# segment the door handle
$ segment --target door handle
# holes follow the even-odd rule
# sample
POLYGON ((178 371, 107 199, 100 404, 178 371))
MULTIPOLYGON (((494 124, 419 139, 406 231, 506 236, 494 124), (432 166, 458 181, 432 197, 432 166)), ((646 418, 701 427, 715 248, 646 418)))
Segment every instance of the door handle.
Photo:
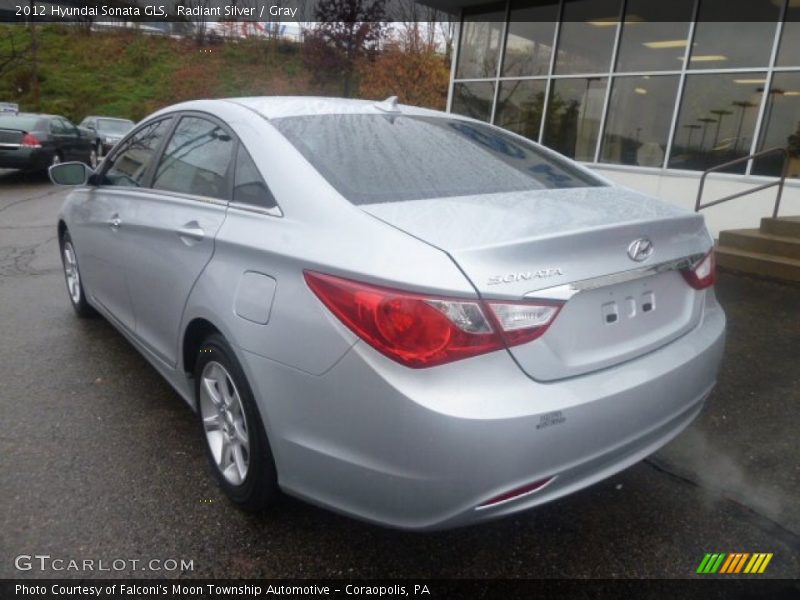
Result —
POLYGON ((195 222, 190 222, 176 230, 177 235, 184 241, 189 241, 189 240, 198 242, 203 240, 205 236, 204 230, 195 222))
POLYGON ((121 220, 118 216, 114 216, 108 221, 108 225, 114 230, 118 230, 121 224, 121 220))

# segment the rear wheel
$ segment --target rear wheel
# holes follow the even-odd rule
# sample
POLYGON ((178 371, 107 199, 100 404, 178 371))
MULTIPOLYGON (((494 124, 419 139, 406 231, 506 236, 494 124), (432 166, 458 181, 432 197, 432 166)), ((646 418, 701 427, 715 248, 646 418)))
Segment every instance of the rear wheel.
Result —
POLYGON ((61 239, 61 255, 67 289, 71 304, 77 315, 82 318, 93 317, 96 313, 95 309, 87 302, 80 273, 76 253, 69 232, 66 230, 61 239))
POLYGON ((274 500, 278 492, 276 470, 265 432, 252 392, 243 372, 230 347, 221 335, 215 334, 206 339, 202 345, 196 361, 194 374, 200 426, 203 436, 206 454, 217 481, 228 497, 239 507, 245 510, 256 511, 264 508, 274 500))
POLYGON ((93 145, 90 151, 89 158, 89 165, 94 169, 96 168, 99 162, 99 155, 100 157, 99 149, 99 145, 93 145))

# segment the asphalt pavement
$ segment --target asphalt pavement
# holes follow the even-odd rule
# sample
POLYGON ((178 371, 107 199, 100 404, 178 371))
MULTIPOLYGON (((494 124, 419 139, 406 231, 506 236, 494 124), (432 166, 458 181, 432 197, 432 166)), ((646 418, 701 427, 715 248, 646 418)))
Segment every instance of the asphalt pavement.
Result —
POLYGON ((149 365, 104 319, 78 320, 69 306, 58 255, 55 222, 65 192, 44 180, 0 173, 0 518, 0 577, 172 576, 321 578, 325 577, 524 578, 555 577, 691 577, 706 552, 770 552, 775 554, 763 577, 797 578, 800 566, 800 288, 721 273, 717 289, 729 319, 729 339, 719 382, 700 417, 687 431, 652 458, 579 493, 508 519, 457 530, 424 534, 399 532, 357 522, 287 497, 265 515, 246 515, 231 506, 210 479, 193 413, 149 365), (170 559, 192 561, 192 571, 140 571, 140 567, 101 573, 15 569, 15 557, 40 554, 62 559, 133 560, 170 559))

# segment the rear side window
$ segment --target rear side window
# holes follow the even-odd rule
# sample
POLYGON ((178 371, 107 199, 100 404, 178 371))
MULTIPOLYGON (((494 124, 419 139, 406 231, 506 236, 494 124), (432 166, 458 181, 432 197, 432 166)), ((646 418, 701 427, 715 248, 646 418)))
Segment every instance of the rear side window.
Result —
POLYGON ((486 125, 461 120, 435 117, 355 114, 293 116, 270 121, 340 193, 354 204, 364 204, 432 198, 558 188, 583 187, 603 185, 599 180, 583 172, 565 160, 550 156, 532 144, 486 125))
POLYGON ((50 129, 51 133, 58 134, 67 134, 67 129, 64 123, 64 121, 58 118, 55 118, 50 121, 50 129))
POLYGON ((241 143, 238 149, 235 172, 235 180, 233 194, 233 201, 262 208, 275 208, 277 204, 271 192, 261 176, 254 162, 245 148, 241 143))
POLYGON ((176 127, 159 163, 153 183, 154 188, 226 200, 229 199, 229 175, 234 145, 234 140, 225 130, 215 123, 206 119, 197 117, 183 117, 176 127))
POLYGON ((139 187, 143 185, 146 173, 156 151, 167 132, 171 119, 167 118, 153 123, 147 124, 126 141, 119 151, 114 154, 113 161, 109 169, 104 173, 103 180, 104 185, 139 187))

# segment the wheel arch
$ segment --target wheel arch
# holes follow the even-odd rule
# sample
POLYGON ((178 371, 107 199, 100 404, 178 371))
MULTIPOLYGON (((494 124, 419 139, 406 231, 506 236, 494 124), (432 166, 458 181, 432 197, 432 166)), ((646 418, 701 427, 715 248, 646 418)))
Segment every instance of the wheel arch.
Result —
POLYGON ((221 330, 210 321, 202 317, 198 317, 191 320, 186 327, 183 335, 182 352, 182 363, 183 369, 187 376, 192 377, 199 350, 203 342, 209 335, 216 334, 224 335, 221 330))
POLYGON ((67 226, 63 218, 59 220, 57 226, 57 232, 59 244, 60 245, 62 244, 64 236, 67 230, 67 226))

